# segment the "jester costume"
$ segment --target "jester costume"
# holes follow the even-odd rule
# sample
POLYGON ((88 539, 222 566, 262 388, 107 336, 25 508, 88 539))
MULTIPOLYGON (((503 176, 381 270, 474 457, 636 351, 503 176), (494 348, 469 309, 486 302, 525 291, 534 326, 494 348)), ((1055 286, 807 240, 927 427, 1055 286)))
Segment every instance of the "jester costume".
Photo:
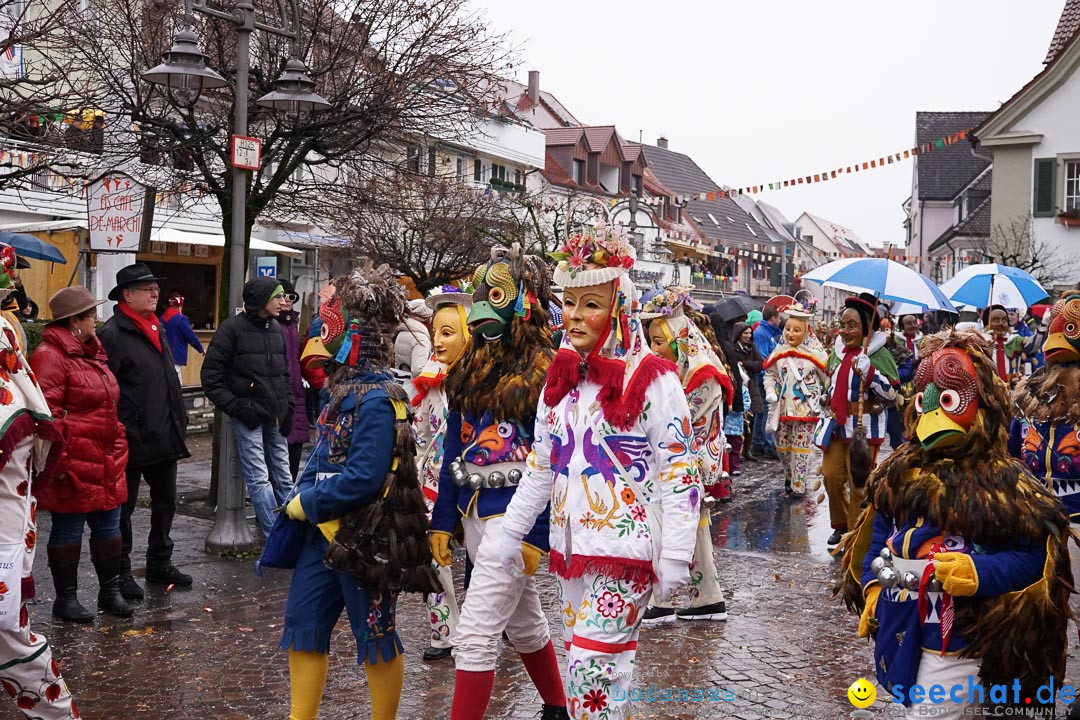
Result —
MULTIPOLYGON (((499 637, 504 632, 518 652, 543 701, 545 720, 565 717, 565 698, 554 650, 534 577, 511 577, 501 568, 497 554, 505 510, 518 488, 532 444, 537 399, 551 358, 551 334, 547 309, 550 298, 547 269, 539 258, 523 255, 518 247, 493 247, 490 260, 477 268, 473 278, 473 304, 467 318, 472 337, 461 358, 451 367, 444 383, 448 407, 443 459, 431 524, 432 555, 440 565, 450 565, 448 541, 460 521, 467 552, 474 565, 454 640, 456 676, 451 720, 482 719, 493 689, 499 637)), ((522 544, 533 573, 548 545, 547 511, 542 507, 534 512, 522 544)))
POLYGON ((810 328, 811 314, 797 305, 787 310, 788 323, 802 323, 806 329, 800 342, 793 344, 787 341, 789 333, 785 328, 785 339, 764 362, 766 399, 769 405, 768 426, 776 432, 776 448, 785 470, 785 486, 792 495, 803 496, 807 485, 814 425, 820 416, 828 386, 825 351, 810 328))
MULTIPOLYGON (((640 318, 648 323, 649 336, 661 334, 675 363, 690 410, 700 475, 706 495, 714 500, 729 501, 732 495, 730 476, 723 468, 723 454, 727 444, 723 429, 724 409, 730 409, 733 395, 733 385, 725 367, 698 326, 686 313, 686 306, 694 301, 684 293, 677 304, 646 302, 640 318)), ((689 620, 725 620, 728 615, 713 556, 711 525, 711 501, 701 502, 701 513, 695 544, 694 557, 690 572, 690 602, 688 608, 675 612, 670 601, 652 603, 642 619, 645 624, 664 623, 679 618, 689 620)), ((673 288, 677 294, 689 288, 673 288)), ((655 298, 668 298, 666 293, 655 298)))
MULTIPOLYGON (((23 354, 15 330, 6 318, 0 316, 0 362, 5 370, 0 375, 0 479, 0 565, 12 567, 0 571, 0 683, 25 717, 55 720, 80 717, 46 639, 30 630, 27 606, 36 593, 32 572, 37 537, 36 522, 36 501, 32 495, 34 479, 57 454, 51 451, 51 443, 62 440, 53 425, 49 407, 23 354)), ((5 298, 10 291, 10 269, 14 267, 14 250, 3 244, 0 253, 4 281, 0 281, 0 294, 5 298)))
POLYGON ((875 637, 875 669, 880 684, 907 706, 931 705, 929 699, 907 695, 912 685, 945 687, 945 701, 934 703, 938 712, 959 712, 967 701, 968 674, 985 688, 975 704, 1001 702, 989 694, 992 685, 1020 685, 1020 707, 1028 706, 1023 698, 1035 700, 1037 687, 1063 674, 1067 647, 1065 632, 1072 581, 1066 544, 1070 538, 1068 518, 1058 499, 1005 449, 1012 405, 1005 384, 997 377, 989 346, 978 333, 945 331, 923 339, 915 380, 917 394, 907 416, 907 435, 912 438, 878 467, 867 484, 869 505, 843 544, 843 597, 849 608, 861 613, 859 635, 875 637), (958 697, 948 695, 954 683, 965 687, 958 697))
MULTIPOLYGON (((1080 530, 1080 291, 1075 290, 1065 294, 1052 308, 1047 338, 1043 348, 1046 365, 1020 382, 1015 393, 1015 403, 1022 416, 1013 420, 1009 440, 1010 453, 1021 460, 1062 502, 1075 530, 1080 530)), ((1080 573, 1080 547, 1070 543, 1069 550, 1074 578, 1080 573)), ((1073 614, 1080 615, 1080 594, 1071 598, 1073 614)))
MULTIPOLYGON (((627 277, 623 257, 633 259, 633 248, 611 236, 574 236, 565 254, 617 262, 598 269, 576 269, 563 260, 554 279, 566 289, 613 285, 609 322, 590 351, 578 354, 567 333, 551 366, 537 413, 536 438, 525 476, 505 516, 503 549, 513 553, 515 540, 526 536, 536 512, 550 504, 551 571, 558 577, 567 657, 566 683, 569 715, 577 720, 613 720, 629 717, 628 691, 631 685, 641 617, 658 582, 662 601, 687 577, 700 522, 703 491, 691 415, 673 364, 651 353, 644 339, 635 308, 635 289, 627 277)), ((581 311, 564 302, 564 324, 572 330, 581 311)))
POLYGON ((358 663, 365 665, 373 719, 388 720, 395 717, 403 681, 404 663, 394 617, 398 591, 435 592, 439 589, 425 537, 426 523, 422 493, 416 476, 415 449, 408 399, 391 374, 392 333, 406 309, 403 291, 385 265, 375 269, 370 262, 336 280, 327 311, 347 317, 343 336, 333 333, 340 325, 324 322, 321 347, 338 349, 324 392, 325 402, 319 419, 317 441, 285 510, 289 519, 304 522, 303 538, 289 591, 281 648, 289 651, 291 690, 290 720, 316 720, 327 675, 330 639, 342 610, 346 608, 357 645, 358 663), (385 517, 387 525, 372 526, 375 515, 385 517), (374 534, 382 536, 382 544, 369 542, 374 534))
MULTIPOLYGON (((415 412, 413 427, 421 451, 418 459, 420 476, 429 518, 438 495, 438 482, 443 460, 447 413, 446 393, 443 384, 447 370, 460 357, 455 357, 448 363, 442 361, 434 354, 412 383, 416 393, 412 401, 415 412)), ((459 613, 450 566, 436 565, 443 591, 425 596, 431 631, 430 649, 424 655, 425 661, 448 656, 452 637, 455 633, 459 613)), ((472 306, 472 296, 453 286, 444 286, 424 301, 433 312, 433 325, 445 308, 457 322, 457 330, 467 345, 470 336, 467 323, 467 310, 472 306)))

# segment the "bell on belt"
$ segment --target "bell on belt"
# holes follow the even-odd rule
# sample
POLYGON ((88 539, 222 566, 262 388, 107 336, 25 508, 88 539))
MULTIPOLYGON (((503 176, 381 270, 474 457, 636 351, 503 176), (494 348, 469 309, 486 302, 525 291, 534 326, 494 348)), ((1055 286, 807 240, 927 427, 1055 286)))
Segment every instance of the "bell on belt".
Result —
POLYGON ((877 575, 879 581, 883 588, 891 588, 896 586, 900 579, 896 570, 891 567, 884 567, 877 575))
POLYGON ((901 577, 901 587, 910 590, 919 590, 920 578, 915 572, 909 571, 905 571, 901 577))
POLYGON ((459 485, 463 485, 467 480, 467 475, 460 459, 456 459, 451 462, 450 466, 452 479, 459 485))
POLYGON ((521 481, 522 475, 521 470, 515 468, 510 470, 507 475, 508 479, 511 484, 516 484, 521 481))
POLYGON ((483 476, 478 473, 473 473, 468 476, 468 484, 471 489, 475 490, 479 490, 483 485, 483 476))
POLYGON ((892 554, 891 550, 887 547, 883 547, 878 556, 886 560, 887 562, 892 560, 892 554))
POLYGON ((875 575, 881 571, 886 565, 885 559, 881 557, 877 557, 872 560, 871 565, 871 570, 875 575))
POLYGON ((504 486, 506 481, 506 477, 501 471, 492 471, 488 477, 488 486, 492 488, 500 488, 504 486))
POLYGON ((935 577, 931 577, 927 587, 928 591, 933 592, 943 592, 943 584, 935 577))

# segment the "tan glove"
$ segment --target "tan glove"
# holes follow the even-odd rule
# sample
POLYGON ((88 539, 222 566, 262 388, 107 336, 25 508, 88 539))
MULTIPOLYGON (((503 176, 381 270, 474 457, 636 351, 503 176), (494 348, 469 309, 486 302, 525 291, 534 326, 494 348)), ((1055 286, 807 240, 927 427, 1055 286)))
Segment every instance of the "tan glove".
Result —
POLYGON ((439 531, 432 531, 429 535, 429 543, 432 556, 436 563, 443 567, 451 565, 452 560, 452 555, 449 548, 449 542, 452 536, 450 533, 439 531))
POLYGON ((859 621, 858 632, 858 637, 863 638, 869 638, 872 626, 876 626, 875 611, 882 587, 876 581, 866 588, 864 592, 865 605, 859 621))
POLYGON ((306 515, 301 504, 299 494, 291 499, 284 509, 287 517, 294 520, 305 521, 307 520, 306 515))
POLYGON ((521 546, 521 552, 524 563, 524 574, 531 576, 535 574, 538 570, 541 558, 543 554, 541 550, 522 541, 521 546))

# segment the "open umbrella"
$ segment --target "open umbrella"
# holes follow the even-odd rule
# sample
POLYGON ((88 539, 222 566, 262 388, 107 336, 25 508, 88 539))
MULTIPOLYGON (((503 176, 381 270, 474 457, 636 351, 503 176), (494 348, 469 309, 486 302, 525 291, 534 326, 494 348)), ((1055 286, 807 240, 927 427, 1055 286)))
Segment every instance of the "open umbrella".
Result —
POLYGON ((744 317, 749 312, 762 309, 762 302, 748 295, 742 294, 734 294, 725 297, 715 303, 714 310, 725 322, 744 317))
POLYGON ((53 245, 41 240, 33 235, 0 231, 0 243, 5 243, 15 249, 17 255, 29 258, 65 264, 67 261, 61 251, 53 245))
POLYGON ((880 299, 917 304, 928 310, 941 310, 956 312, 948 297, 926 276, 897 262, 882 258, 852 258, 833 261, 814 269, 803 275, 801 279, 855 293, 865 292, 870 293, 880 299))
POLYGON ((970 265, 942 284, 941 289, 954 303, 970 305, 980 310, 995 304, 1012 309, 1022 310, 1047 298, 1048 293, 1031 274, 1018 268, 994 263, 970 265))
MULTIPOLYGON (((921 316, 929 310, 924 305, 904 302, 897 302, 892 304, 890 311, 893 316, 898 317, 909 314, 913 314, 921 316)), ((959 314, 955 308, 943 311, 953 314, 959 314)))

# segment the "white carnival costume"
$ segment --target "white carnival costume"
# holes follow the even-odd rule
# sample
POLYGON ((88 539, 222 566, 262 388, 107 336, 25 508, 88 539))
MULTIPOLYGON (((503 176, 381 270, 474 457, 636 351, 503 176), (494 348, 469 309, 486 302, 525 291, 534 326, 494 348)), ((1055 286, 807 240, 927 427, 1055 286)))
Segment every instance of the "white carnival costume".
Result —
POLYGON ((673 365, 649 351, 635 311, 635 290, 624 274, 633 263, 633 249, 615 235, 600 236, 575 236, 563 250, 570 259, 557 268, 554 281, 564 287, 589 287, 615 280, 609 324, 585 359, 572 346, 566 334, 549 371, 537 413, 535 439, 521 483, 503 518, 502 556, 505 567, 521 566, 520 542, 532 526, 537 513, 550 501, 550 569, 559 579, 567 659, 566 688, 569 715, 579 720, 626 718, 640 621, 658 578, 664 595, 685 583, 693 554, 703 494, 690 411, 673 365), (588 258, 601 269, 589 269, 578 258, 588 258), (663 507, 662 521, 654 508, 663 507))

